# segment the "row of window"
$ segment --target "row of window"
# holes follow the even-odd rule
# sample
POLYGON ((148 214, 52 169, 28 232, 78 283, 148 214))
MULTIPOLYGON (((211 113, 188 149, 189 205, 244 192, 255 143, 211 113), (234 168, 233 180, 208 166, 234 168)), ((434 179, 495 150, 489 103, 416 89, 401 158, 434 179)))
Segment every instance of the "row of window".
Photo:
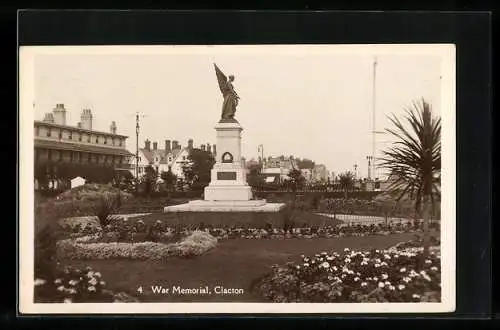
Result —
MULTIPOLYGON (((70 162, 82 162, 85 160, 89 163, 93 162, 98 164, 100 160, 104 160, 104 163, 117 163, 121 165, 125 163, 123 156, 101 155, 97 155, 89 153, 73 152, 69 152, 69 158, 70 162)), ((64 152, 57 152, 58 156, 54 157, 52 150, 47 150, 47 160, 51 161, 55 160, 62 161, 64 152)), ((35 149, 35 160, 39 160, 42 154, 35 149)))
MULTIPOLYGON (((84 135, 87 143, 92 143, 92 136, 89 134, 76 133, 77 137, 77 139, 75 136, 75 140, 79 140, 77 141, 81 142, 84 140, 84 135)), ((114 146, 118 145, 120 147, 124 146, 123 145, 123 141, 124 140, 120 139, 111 138, 111 144, 114 146)), ((52 135, 52 130, 50 127, 46 132, 46 136, 49 137, 53 136, 52 135)), ((69 131, 68 138, 69 140, 73 140, 73 132, 69 131)), ((36 127, 35 132, 36 136, 40 136, 40 132, 39 127, 36 127)), ((59 131, 58 136, 59 139, 61 140, 63 137, 62 131, 59 131)), ((96 136, 94 141, 97 145, 99 142, 99 136, 96 136)), ((104 137, 104 144, 108 144, 108 137, 104 137)))

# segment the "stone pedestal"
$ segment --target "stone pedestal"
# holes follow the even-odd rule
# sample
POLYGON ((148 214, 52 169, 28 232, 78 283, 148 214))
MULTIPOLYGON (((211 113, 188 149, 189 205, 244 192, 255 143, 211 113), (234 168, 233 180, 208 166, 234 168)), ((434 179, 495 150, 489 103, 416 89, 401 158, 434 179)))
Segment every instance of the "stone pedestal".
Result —
POLYGON ((216 163, 211 171, 211 183, 205 188, 204 195, 205 201, 247 201, 252 199, 251 187, 246 183, 246 173, 241 162, 241 134, 242 128, 238 122, 234 121, 235 122, 218 123, 215 128, 217 135, 217 143, 218 153, 216 157, 216 163))
POLYGON ((211 181, 204 191, 204 200, 198 200, 180 205, 165 207, 164 212, 194 211, 233 212, 247 211, 256 212, 279 212, 284 206, 284 204, 278 203, 267 203, 266 200, 253 200, 251 188, 247 183, 245 170, 241 161, 241 133, 243 129, 239 123, 235 120, 221 121, 215 126, 217 151, 216 162, 211 171, 211 181))

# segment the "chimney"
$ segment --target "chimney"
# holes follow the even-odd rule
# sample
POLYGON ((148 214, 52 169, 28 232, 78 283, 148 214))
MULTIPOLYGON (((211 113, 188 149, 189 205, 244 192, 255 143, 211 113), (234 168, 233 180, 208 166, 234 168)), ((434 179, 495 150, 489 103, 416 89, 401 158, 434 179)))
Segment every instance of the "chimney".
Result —
POLYGON ((171 141, 169 140, 165 140, 165 153, 167 156, 169 152, 170 154, 171 150, 171 141))
POLYGON ((150 150, 150 140, 148 139, 146 140, 145 141, 145 145, 144 149, 148 150, 149 152, 150 150))
POLYGON ((210 154, 212 152, 211 149, 212 148, 210 144, 208 142, 207 144, 207 150, 210 154))
POLYGON ((77 125, 78 128, 82 128, 82 123, 80 122, 78 122, 77 125))
POLYGON ((92 114, 90 109, 83 109, 81 115, 81 125, 83 129, 92 130, 92 114))
POLYGON ((46 122, 50 123, 54 123, 54 118, 53 113, 46 113, 44 118, 43 121, 46 122))
POLYGON ((173 150, 180 149, 180 146, 177 140, 173 140, 175 141, 172 141, 172 148, 173 150))
POLYGON ((153 142, 153 150, 157 150, 158 143, 157 142, 153 142))
POLYGON ((64 108, 64 104, 56 104, 56 106, 53 110, 54 120, 55 124, 62 125, 66 125, 66 109, 64 108))
POLYGON ((110 131, 112 134, 116 134, 117 130, 116 122, 114 121, 113 120, 110 126, 110 131))
POLYGON ((213 153, 214 157, 217 153, 216 151, 216 147, 215 143, 212 147, 213 151, 212 149, 213 153))
POLYGON ((205 145, 206 144, 202 144, 201 146, 201 150, 204 151, 206 150, 205 145))
POLYGON ((188 149, 191 150, 193 149, 193 139, 189 139, 188 142, 188 149))

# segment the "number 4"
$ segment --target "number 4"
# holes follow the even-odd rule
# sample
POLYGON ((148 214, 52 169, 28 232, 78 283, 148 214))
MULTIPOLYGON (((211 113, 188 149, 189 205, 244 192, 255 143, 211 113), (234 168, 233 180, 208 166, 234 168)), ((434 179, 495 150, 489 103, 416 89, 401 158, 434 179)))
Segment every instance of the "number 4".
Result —
POLYGON ((139 286, 137 290, 138 292, 142 294, 143 292, 142 286, 139 286))

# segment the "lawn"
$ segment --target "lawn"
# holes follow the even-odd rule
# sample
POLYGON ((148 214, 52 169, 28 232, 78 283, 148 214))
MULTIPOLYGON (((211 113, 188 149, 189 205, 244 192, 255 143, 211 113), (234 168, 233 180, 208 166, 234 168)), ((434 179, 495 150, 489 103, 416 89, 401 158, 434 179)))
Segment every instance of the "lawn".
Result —
POLYGON ((268 272, 273 264, 282 264, 288 261, 298 261, 302 254, 308 255, 326 251, 341 251, 345 248, 366 250, 372 248, 380 249, 387 248, 403 241, 407 241, 413 239, 415 234, 408 233, 385 236, 374 236, 333 238, 270 240, 247 240, 241 239, 220 241, 217 247, 206 254, 192 259, 173 259, 166 261, 108 260, 82 261, 61 261, 62 264, 80 267, 89 266, 100 272, 107 283, 108 289, 119 292, 123 291, 138 297, 143 302, 188 302, 192 301, 207 302, 257 302, 261 300, 251 294, 250 289, 253 281, 261 277, 268 272), (151 290, 151 286, 161 286, 170 288, 175 285, 185 288, 198 288, 206 285, 210 287, 221 286, 228 288, 243 289, 244 293, 240 295, 188 295, 154 294, 151 290), (143 293, 139 294, 137 290, 142 285, 143 293))

